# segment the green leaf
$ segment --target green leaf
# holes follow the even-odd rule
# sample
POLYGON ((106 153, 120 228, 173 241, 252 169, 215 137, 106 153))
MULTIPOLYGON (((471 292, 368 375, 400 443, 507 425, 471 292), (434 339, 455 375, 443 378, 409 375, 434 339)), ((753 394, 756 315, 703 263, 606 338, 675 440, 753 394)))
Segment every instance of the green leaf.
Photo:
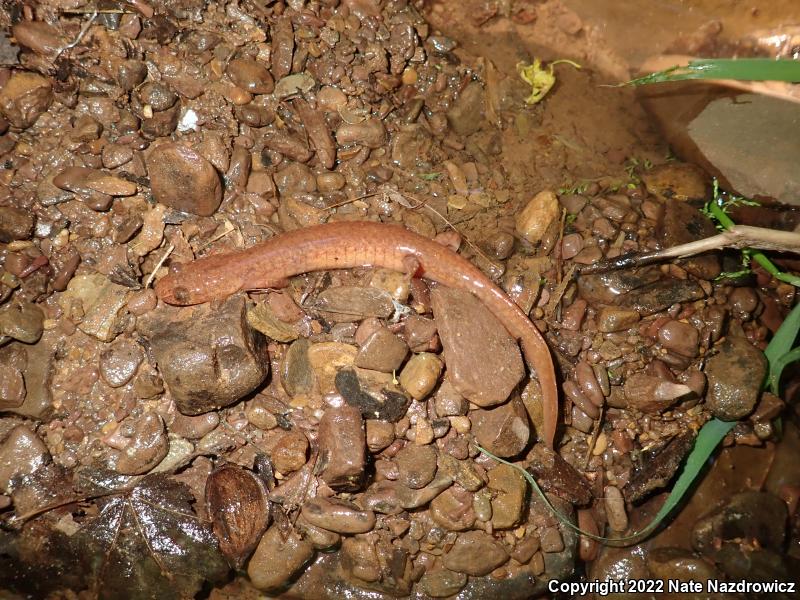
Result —
POLYGON ((800 81, 800 61, 789 59, 747 58, 749 59, 703 59, 693 60, 684 66, 677 65, 642 77, 631 80, 621 85, 639 85, 697 79, 729 79, 747 81, 779 81, 796 83, 800 81))
POLYGON ((798 351, 798 347, 792 350, 800 330, 800 303, 790 313, 778 329, 764 352, 769 364, 769 387, 773 393, 778 394, 781 373, 784 367, 798 359, 790 357, 798 351))
POLYGON ((609 538, 598 536, 582 530, 571 522, 568 516, 561 512, 551 504, 541 488, 530 473, 521 467, 495 456, 480 446, 476 446, 479 451, 497 461, 519 470, 537 494, 556 516, 568 527, 587 537, 606 544, 616 546, 626 546, 638 543, 657 528, 681 501, 690 488, 711 455, 724 437, 735 426, 736 422, 727 422, 716 419, 712 419, 701 428, 686 462, 667 499, 650 523, 644 528, 633 534, 619 538, 609 538))

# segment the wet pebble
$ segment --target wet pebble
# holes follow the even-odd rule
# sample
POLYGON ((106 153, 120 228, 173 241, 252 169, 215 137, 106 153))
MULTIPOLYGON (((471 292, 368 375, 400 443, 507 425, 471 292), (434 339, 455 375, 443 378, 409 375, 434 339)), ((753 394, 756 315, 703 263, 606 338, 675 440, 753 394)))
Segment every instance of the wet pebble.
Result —
POLYGON ((151 189, 156 201, 181 211, 203 216, 210 216, 216 211, 222 201, 222 184, 218 173, 210 163, 194 150, 182 145, 171 143, 164 143, 152 150, 147 159, 147 167, 150 180, 151 189))
POLYGON ((436 288, 431 295, 436 324, 441 338, 448 370, 448 379, 459 393, 471 402, 483 407, 493 406, 505 401, 524 375, 524 367, 518 345, 496 317, 478 300, 470 293, 449 288, 436 288))
POLYGON ((18 425, 11 430, 0 445, 0 492, 7 494, 13 490, 15 480, 20 477, 31 474, 46 464, 50 460, 50 455, 45 445, 36 433, 26 426, 18 425))
POLYGON ((375 513, 371 510, 362 510, 350 503, 334 498, 323 498, 319 496, 305 502, 301 511, 302 516, 311 524, 327 530, 342 534, 356 534, 369 532, 374 528, 376 520, 375 513))
POLYGON ((509 556, 504 547, 490 535, 481 531, 469 531, 459 534, 454 545, 444 557, 443 562, 444 566, 450 570, 478 577, 488 574, 496 568, 508 562, 509 556))
POLYGON ((404 448, 399 451, 394 460, 398 468, 398 476, 397 481, 406 486, 413 489, 419 489, 429 484, 434 478, 437 468, 437 454, 435 448, 430 445, 407 444, 404 448))
POLYGON ((382 326, 369 336, 362 344, 355 358, 355 363, 357 367, 390 373, 398 369, 408 354, 408 345, 400 338, 382 326))
POLYGON ((295 471, 301 468, 305 464, 309 445, 308 440, 304 434, 296 429, 294 429, 281 435, 277 440, 270 453, 270 457, 276 470, 284 475, 295 471))
POLYGON ((101 158, 103 166, 108 169, 114 169, 130 162, 133 158, 133 151, 131 147, 124 145, 111 143, 105 145, 101 153, 101 158))
POLYGON ((247 574, 253 586, 260 590, 269 590, 279 588, 291 580, 314 555, 314 547, 294 531, 290 531, 287 535, 280 526, 273 525, 263 535, 247 566, 247 574))
POLYGON ((448 378, 445 378, 439 387, 434 398, 434 405, 436 413, 439 417, 452 417, 465 415, 468 409, 468 401, 457 391, 448 378))
POLYGON ((158 299, 155 291, 150 288, 137 291, 131 294, 127 302, 127 308, 130 313, 136 316, 140 316, 145 314, 156 308, 158 299))
POLYGON ((576 365, 575 372, 577 380, 582 392, 590 399, 592 403, 599 407, 603 406, 605 402, 605 395, 610 392, 607 374, 604 367, 596 369, 591 366, 585 361, 581 361, 576 365), (600 378, 598 380, 598 371, 602 371, 600 378))
POLYGON ((605 333, 621 331, 627 330, 634 325, 640 320, 640 316, 637 311, 628 309, 606 306, 599 310, 596 318, 597 322, 598 330, 605 333))
POLYGON ((516 217, 516 232, 532 244, 540 242, 553 220, 557 218, 560 212, 560 207, 556 196, 551 190, 545 190, 535 195, 516 217))
POLYGON ((169 431, 180 437, 195 440, 202 438, 216 428, 220 421, 219 415, 216 411, 194 416, 184 415, 177 411, 169 427, 169 431))
POLYGON ((466 586, 468 578, 466 574, 443 569, 427 570, 418 583, 421 591, 429 596, 436 598, 448 598, 455 595, 466 586))
POLYGON ((100 354, 99 369, 101 376, 108 385, 115 388, 123 386, 131 380, 144 358, 144 354, 140 345, 131 340, 124 338, 119 338, 100 354))
POLYGON ((717 418, 728 421, 737 420, 751 413, 757 402, 767 367, 765 355, 743 337, 731 336, 715 347, 716 353, 709 357, 706 363, 705 372, 708 382, 707 405, 717 418))
POLYGON ((16 240, 24 240, 29 239, 33 232, 34 224, 34 218, 30 211, 10 206, 0 206, 0 242, 7 243, 16 240))
POLYGON ((743 320, 747 320, 757 307, 759 302, 758 296, 753 288, 747 287, 737 287, 730 295, 728 299, 728 303, 734 316, 743 320))
POLYGON ((651 549, 646 556, 647 567, 655 578, 666 581, 692 581, 704 583, 713 579, 719 580, 722 574, 708 561, 686 549, 673 547, 660 547, 651 549))
POLYGON ((319 458, 321 469, 320 477, 333 489, 343 491, 355 491, 361 487, 364 475, 366 442, 364 421, 358 408, 345 405, 337 408, 327 408, 320 421, 318 432, 319 458))
POLYGON ((9 302, 0 308, 0 337, 6 336, 28 344, 32 344, 38 341, 42 335, 44 324, 44 313, 37 305, 30 302, 23 301, 21 302, 9 302))
POLYGON ((648 413, 657 413, 667 409, 680 399, 692 394, 692 389, 685 385, 642 373, 637 373, 628 377, 624 385, 625 400, 627 408, 632 408, 648 413))
POLYGON ((483 86, 477 82, 470 82, 461 92, 446 113, 447 122, 452 130, 458 135, 467 136, 479 130, 484 122, 484 93, 483 86))
POLYGON ((113 440, 106 443, 121 450, 115 461, 114 468, 119 473, 127 475, 136 475, 146 473, 155 467, 167 455, 169 448, 169 442, 162 418, 154 412, 147 412, 140 418, 125 420, 112 436, 113 440))
POLYGON ((366 444, 371 453, 377 453, 390 446, 395 439, 395 429, 392 423, 386 421, 371 419, 366 420, 366 444))
POLYGON ((228 75, 235 84, 241 88, 253 94, 268 94, 272 92, 274 88, 274 80, 268 70, 261 64, 255 60, 249 59, 234 59, 228 63, 226 70, 228 75))
POLYGON ((435 386, 443 369, 443 363, 436 355, 429 353, 420 353, 411 357, 404 367, 398 378, 401 386, 416 400, 421 400, 427 397, 435 386))
POLYGON ((340 125, 336 132, 336 140, 340 145, 344 145, 356 143, 371 148, 379 148, 385 144, 387 133, 382 121, 370 118, 360 123, 344 123, 340 125))
POLYGON ((521 400, 513 398, 509 402, 491 409, 481 409, 473 411, 469 414, 472 425, 472 431, 479 444, 499 457, 506 458, 516 455, 524 449, 530 438, 530 427, 527 412, 521 400))
POLYGON ((34 124, 41 114, 49 109, 53 99, 52 85, 48 79, 38 74, 27 71, 15 71, 0 90, 0 114, 14 127, 18 129, 26 129, 34 124))
POLYGON ((561 244, 561 253, 562 259, 567 260, 574 258, 583 248, 583 239, 581 235, 576 233, 564 235, 561 244))
POLYGON ((624 498, 618 487, 613 486, 606 486, 604 490, 604 504, 609 526, 613 531, 622 532, 626 530, 628 526, 628 518, 626 510, 624 498))
POLYGON ((662 346, 682 356, 689 357, 696 357, 699 347, 699 333, 697 329, 690 324, 679 321, 672 320, 663 325, 658 331, 658 339, 662 346))
POLYGON ((18 407, 24 402, 26 394, 25 382, 21 370, 11 365, 0 364, 0 411, 18 407))
POLYGON ((518 470, 508 465, 500 464, 488 471, 488 480, 487 487, 493 491, 493 497, 491 502, 492 512, 491 522, 495 529, 508 529, 518 525, 522 517, 527 490, 527 482, 518 470))
POLYGON ((245 319, 245 298, 236 294, 212 311, 208 306, 195 309, 194 313, 181 312, 177 322, 159 313, 146 322, 139 318, 138 327, 140 332, 147 337, 165 382, 180 411, 188 415, 195 415, 231 404, 251 392, 262 383, 268 373, 269 362, 265 360, 265 340, 261 334, 249 328, 245 319))
POLYGON ((326 319, 333 322, 343 322, 356 321, 366 317, 389 318, 394 312, 394 305, 390 295, 386 292, 371 287, 355 286, 338 286, 326 289, 318 295, 314 303, 315 308, 324 312, 326 319))
POLYGON ((458 487, 454 486, 449 488, 432 500, 430 507, 430 515, 434 522, 449 531, 466 531, 473 526, 476 516, 473 507, 473 493, 458 487))

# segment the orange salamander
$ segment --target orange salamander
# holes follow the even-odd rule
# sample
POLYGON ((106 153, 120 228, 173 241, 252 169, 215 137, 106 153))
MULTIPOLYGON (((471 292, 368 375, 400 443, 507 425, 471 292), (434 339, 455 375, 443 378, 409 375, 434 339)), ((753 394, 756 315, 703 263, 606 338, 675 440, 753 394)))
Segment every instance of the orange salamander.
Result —
POLYGON ((401 226, 371 222, 337 222, 312 226, 281 234, 245 250, 203 257, 188 264, 174 266, 169 274, 156 282, 155 289, 159 298, 170 304, 191 305, 224 298, 236 292, 256 289, 285 287, 289 277, 314 271, 360 267, 381 267, 427 278, 447 286, 471 292, 498 318, 510 334, 521 343, 525 358, 536 374, 542 388, 543 410, 543 439, 549 447, 553 447, 558 414, 558 394, 553 361, 543 336, 520 308, 475 265, 443 245, 414 233, 401 226))

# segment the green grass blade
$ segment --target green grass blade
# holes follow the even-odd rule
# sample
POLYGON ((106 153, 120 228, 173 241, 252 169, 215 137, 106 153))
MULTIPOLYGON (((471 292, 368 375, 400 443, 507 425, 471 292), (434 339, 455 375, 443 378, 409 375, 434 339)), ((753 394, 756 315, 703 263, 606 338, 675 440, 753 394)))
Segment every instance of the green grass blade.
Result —
POLYGON ((712 419, 701 428, 685 464, 667 499, 650 523, 643 529, 633 534, 619 538, 608 538, 594 535, 579 528, 564 514, 551 504, 541 488, 529 472, 517 465, 497 457, 480 446, 476 446, 480 452, 499 462, 519 470, 540 498, 549 508, 566 526, 587 537, 606 544, 617 546, 625 546, 637 543, 655 530, 680 502, 699 474, 706 462, 720 442, 736 423, 712 419))
POLYGON ((769 386, 773 394, 778 395, 779 393, 780 378, 784 369, 787 365, 800 360, 800 347, 798 347, 783 355, 775 361, 770 363, 769 386))
POLYGON ((775 364, 781 357, 791 351, 800 330, 800 304, 798 304, 789 314, 775 333, 764 353, 771 365, 775 364))
POLYGON ((642 85, 666 82, 699 79, 728 79, 748 81, 779 81, 795 83, 800 82, 800 61, 789 59, 750 58, 746 59, 700 59, 691 61, 685 66, 676 66, 641 77, 627 82, 628 85, 642 85))

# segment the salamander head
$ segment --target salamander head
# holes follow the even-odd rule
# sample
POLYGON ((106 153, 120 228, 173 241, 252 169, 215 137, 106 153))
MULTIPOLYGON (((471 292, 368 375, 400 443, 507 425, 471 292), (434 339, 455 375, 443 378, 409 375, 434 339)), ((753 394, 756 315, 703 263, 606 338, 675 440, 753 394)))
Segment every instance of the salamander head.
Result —
POLYGON ((234 279, 224 274, 216 274, 214 269, 208 270, 197 269, 192 265, 178 265, 171 266, 169 275, 158 280, 154 286, 157 296, 166 303, 174 305, 185 306, 204 303, 212 300, 225 298, 241 289, 240 283, 234 279))

